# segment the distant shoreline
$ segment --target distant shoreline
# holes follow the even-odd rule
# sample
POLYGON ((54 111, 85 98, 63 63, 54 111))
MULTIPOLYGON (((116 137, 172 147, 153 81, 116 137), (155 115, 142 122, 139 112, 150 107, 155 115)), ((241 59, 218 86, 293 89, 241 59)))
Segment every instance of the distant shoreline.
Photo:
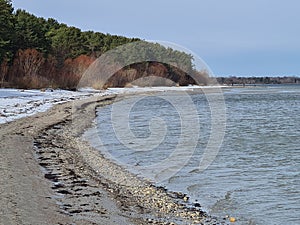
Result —
POLYGON ((232 76, 228 77, 217 77, 215 78, 220 85, 232 85, 230 86, 239 85, 263 85, 282 84, 300 84, 300 77, 294 76, 282 76, 272 77, 268 76, 262 77, 247 77, 235 76, 232 76))

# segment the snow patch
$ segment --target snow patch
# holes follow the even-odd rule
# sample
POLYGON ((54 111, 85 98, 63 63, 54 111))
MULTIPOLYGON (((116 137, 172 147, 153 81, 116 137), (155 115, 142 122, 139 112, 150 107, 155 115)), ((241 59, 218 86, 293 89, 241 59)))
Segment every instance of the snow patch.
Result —
POLYGON ((14 120, 35 114, 39 112, 44 112, 51 108, 55 104, 61 103, 91 96, 91 93, 87 92, 76 92, 61 90, 52 90, 50 89, 45 91, 35 90, 6 89, 0 89, 0 124, 6 123, 14 120))

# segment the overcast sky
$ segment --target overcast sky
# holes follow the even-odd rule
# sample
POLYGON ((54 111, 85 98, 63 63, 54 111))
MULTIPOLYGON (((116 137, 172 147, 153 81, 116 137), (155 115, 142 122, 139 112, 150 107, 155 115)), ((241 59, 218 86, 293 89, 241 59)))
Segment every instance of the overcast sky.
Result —
POLYGON ((14 9, 22 8, 40 17, 54 18, 60 22, 86 30, 90 30, 132 37, 137 37, 147 40, 157 40, 173 42, 193 51, 207 63, 216 76, 227 75, 249 76, 282 75, 300 75, 300 0, 294 0, 184 0, 153 0, 149 1, 139 0, 116 1, 109 0, 13 0, 14 9))

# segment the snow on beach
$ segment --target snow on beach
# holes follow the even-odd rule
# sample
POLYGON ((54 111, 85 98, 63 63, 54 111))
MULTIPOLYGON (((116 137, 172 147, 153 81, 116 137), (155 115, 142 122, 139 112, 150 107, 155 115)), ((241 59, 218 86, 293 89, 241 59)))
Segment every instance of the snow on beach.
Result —
POLYGON ((85 97, 92 95, 90 92, 76 92, 61 90, 48 90, 44 91, 36 90, 31 90, 9 89, 0 89, 0 124, 12 121, 20 118, 32 115, 39 112, 43 112, 49 109, 55 104, 61 103, 85 97))
POLYGON ((35 114, 35 113, 47 111, 49 109, 55 104, 57 104, 82 98, 94 95, 102 96, 106 95, 115 94, 129 94, 151 92, 179 91, 191 91, 195 89, 204 88, 208 87, 192 86, 188 86, 186 87, 143 87, 121 88, 111 88, 104 91, 98 91, 91 88, 84 88, 77 91, 56 90, 48 89, 44 91, 38 90, 31 90, 9 89, 0 89, 0 124, 6 123, 14 120, 35 114))

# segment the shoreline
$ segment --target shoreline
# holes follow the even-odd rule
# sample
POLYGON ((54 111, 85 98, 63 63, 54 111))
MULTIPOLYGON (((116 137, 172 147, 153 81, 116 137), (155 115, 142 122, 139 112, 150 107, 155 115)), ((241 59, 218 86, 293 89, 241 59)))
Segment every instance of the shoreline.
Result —
MULTIPOLYGON (((100 97, 94 97, 56 105, 46 112, 4 124, 0 125, 0 138, 2 145, 1 150, 4 156, 0 161, 3 183, 0 187, 1 205, 14 206, 1 209, 1 215, 0 223, 9 221, 13 224, 19 223, 24 224, 148 224, 226 224, 223 222, 209 216, 199 208, 188 207, 183 200, 185 196, 179 193, 172 193, 162 188, 158 187, 130 173, 120 166, 107 159, 82 139, 83 132, 90 126, 95 118, 95 108, 110 103, 115 99, 115 95, 100 97), (17 190, 11 188, 16 186, 17 190), (20 184, 23 179, 24 183, 20 184)), ((122 98, 122 94, 117 96, 122 98)))

